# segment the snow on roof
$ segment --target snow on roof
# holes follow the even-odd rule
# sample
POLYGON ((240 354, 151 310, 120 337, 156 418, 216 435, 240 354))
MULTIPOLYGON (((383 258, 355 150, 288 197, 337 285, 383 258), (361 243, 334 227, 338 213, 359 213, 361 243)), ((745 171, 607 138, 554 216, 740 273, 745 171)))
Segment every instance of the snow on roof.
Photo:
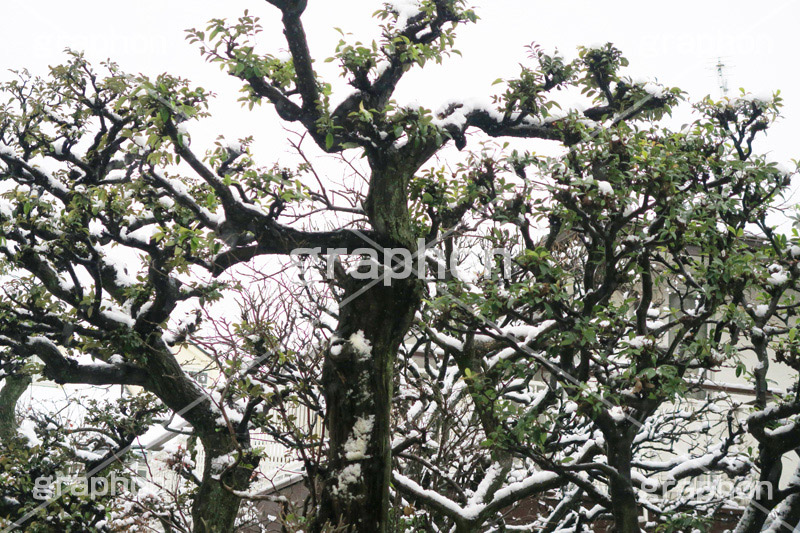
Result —
POLYGON ((152 450, 158 450, 163 448, 165 444, 181 434, 176 431, 185 429, 189 426, 188 422, 177 415, 168 425, 157 424, 152 426, 142 435, 137 438, 135 444, 131 449, 152 450))

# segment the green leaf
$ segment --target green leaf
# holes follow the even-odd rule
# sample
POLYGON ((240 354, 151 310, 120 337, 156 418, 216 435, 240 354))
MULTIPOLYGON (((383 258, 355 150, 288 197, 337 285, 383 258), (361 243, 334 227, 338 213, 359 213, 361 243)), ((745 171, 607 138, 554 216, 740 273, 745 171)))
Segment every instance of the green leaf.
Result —
POLYGON ((656 375, 656 371, 654 368, 650 367, 645 369, 640 372, 640 376, 650 379, 654 378, 656 375))

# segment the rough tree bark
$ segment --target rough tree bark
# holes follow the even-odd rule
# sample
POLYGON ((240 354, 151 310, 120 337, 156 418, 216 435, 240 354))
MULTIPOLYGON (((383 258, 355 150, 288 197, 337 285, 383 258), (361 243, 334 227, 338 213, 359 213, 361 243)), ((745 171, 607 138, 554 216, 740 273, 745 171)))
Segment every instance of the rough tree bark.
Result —
POLYGON ((617 436, 620 438, 609 438, 606 434, 607 444, 607 452, 608 464, 617 472, 609 479, 609 491, 616 533, 639 533, 639 511, 634 488, 631 479, 632 444, 636 431, 629 431, 625 434, 617 436))
POLYGON ((4 385, 0 392, 0 442, 4 442, 14 437, 16 434, 17 425, 15 413, 17 402, 32 381, 30 375, 13 375, 7 376, 4 380, 4 385))
MULTIPOLYGON (((339 310, 338 343, 333 345, 326 356, 323 378, 329 436, 329 461, 317 527, 327 523, 345 526, 347 531, 370 533, 386 531, 389 509, 389 486, 391 479, 391 403, 393 392, 393 369, 397 352, 411 325, 415 313, 421 302, 422 283, 414 274, 404 279, 393 278, 357 280, 341 275, 345 298, 339 310), (370 354, 361 353, 349 340, 353 334, 362 335, 371 345, 370 354), (363 454, 356 443, 361 439, 368 440, 363 454)), ((407 186, 414 172, 429 157, 428 153, 405 159, 395 152, 388 158, 374 154, 369 158, 372 172, 365 210, 381 246, 407 249, 413 255, 416 245, 407 204, 407 186)))
POLYGON ((385 531, 388 515, 388 488, 391 477, 390 416, 392 392, 393 366, 398 348, 410 324, 419 301, 420 291, 416 280, 397 280, 390 288, 377 284, 342 308, 339 334, 344 340, 360 330, 371 343, 371 353, 367 358, 349 345, 337 355, 329 354, 325 363, 323 379, 327 406, 330 447, 327 488, 323 493, 320 521, 347 525, 348 531, 369 532, 385 531), (368 438, 365 454, 352 447, 358 438, 368 438), (369 429, 368 435, 364 435, 359 428, 369 429))
MULTIPOLYGON (((468 109, 456 104, 436 118, 450 122, 441 132, 414 118, 391 121, 385 109, 399 80, 417 61, 407 46, 426 46, 438 40, 449 25, 475 19, 454 2, 433 2, 434 14, 420 13, 397 32, 404 44, 386 52, 388 64, 372 83, 361 69, 353 72, 356 91, 332 112, 326 109, 301 20, 306 0, 267 0, 281 11, 285 37, 291 53, 294 87, 290 89, 256 69, 227 45, 229 57, 217 56, 251 87, 253 98, 270 99, 281 119, 302 124, 320 148, 331 153, 356 145, 365 150, 371 171, 364 210, 371 229, 364 232, 381 246, 416 251, 414 227, 408 209, 408 184, 415 172, 451 138, 459 149, 466 145, 465 130, 472 126, 490 135, 548 139, 574 145, 585 134, 583 127, 571 131, 569 125, 526 119, 528 112, 516 111, 513 104, 500 119, 493 109, 468 109), (374 109, 377 122, 350 117, 360 109, 371 118, 374 109)), ((329 443, 329 461, 322 475, 323 491, 316 527, 332 524, 354 532, 385 533, 389 514, 388 494, 391 477, 390 419, 394 362, 422 298, 422 282, 412 275, 405 279, 361 280, 345 275, 339 277, 347 302, 341 305, 336 339, 327 353, 323 373, 329 443), (368 349, 349 341, 354 335, 371 343, 368 349)), ((55 347, 72 318, 56 326, 38 324, 49 340, 30 348, 46 362, 45 374, 61 383, 142 385, 190 423, 206 450, 205 472, 192 508, 195 532, 232 531, 240 500, 230 489, 245 489, 254 464, 251 457, 220 475, 212 469, 214 459, 247 447, 246 435, 234 435, 216 422, 219 412, 181 368, 162 339, 160 325, 167 322, 178 301, 192 297, 189 291, 181 296, 177 279, 163 272, 175 254, 175 247, 131 240, 127 229, 106 228, 107 238, 142 249, 149 256, 148 283, 153 294, 148 311, 134 314, 136 338, 145 341, 133 348, 119 346, 124 364, 96 366, 69 364, 55 347)), ((292 253, 297 248, 318 244, 331 247, 353 236, 349 231, 305 232, 278 223, 277 215, 261 213, 239 200, 225 180, 226 164, 217 169, 196 157, 178 133, 179 117, 172 105, 148 104, 146 116, 158 116, 161 136, 170 137, 177 154, 215 194, 226 216, 220 224, 187 194, 178 194, 169 180, 153 172, 138 171, 157 191, 195 213, 198 222, 230 247, 212 258, 193 258, 214 275, 259 255, 292 253), (229 243, 226 234, 246 238, 246 244, 229 243)), ((132 112, 130 118, 97 109, 99 97, 85 107, 112 126, 89 152, 103 155, 73 167, 67 186, 30 166, 11 152, 0 152, 0 157, 21 183, 37 185, 68 207, 76 195, 68 188, 79 182, 95 183, 109 172, 109 162, 125 141, 118 135, 126 126, 145 133, 148 122, 132 112)), ((30 249, 17 260, 53 295, 77 310, 80 321, 93 325, 92 333, 115 333, 129 326, 88 312, 80 286, 66 290, 45 256, 30 249)), ((611 489, 621 494, 619 531, 638 532, 635 500, 630 483, 630 456, 622 453, 611 464, 627 482, 611 489)), ((102 289, 121 304, 127 301, 125 290, 99 261, 94 283, 98 313, 103 302, 102 289)), ((583 114, 599 119, 623 109, 612 102, 583 114)), ((628 447, 632 437, 611 447, 609 456, 628 447)), ((657 98, 651 98, 637 112, 664 104, 657 98)), ((47 148, 63 162, 66 156, 48 143, 47 148)), ((14 342, 27 347, 27 333, 14 342)), ((29 245, 24 235, 16 237, 21 244, 29 245)), ((88 239, 83 230, 73 240, 88 239)), ((91 217, 82 212, 85 226, 91 217)), ((43 233, 40 240, 53 240, 43 233)), ((487 411, 485 424, 492 424, 487 411)))

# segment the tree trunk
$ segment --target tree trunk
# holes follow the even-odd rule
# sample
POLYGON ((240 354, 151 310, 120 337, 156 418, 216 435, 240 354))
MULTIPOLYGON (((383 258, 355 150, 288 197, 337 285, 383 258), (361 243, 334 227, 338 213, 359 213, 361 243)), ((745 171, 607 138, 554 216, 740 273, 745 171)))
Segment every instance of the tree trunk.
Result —
POLYGON ((213 458, 232 453, 236 457, 236 448, 233 439, 225 429, 223 434, 201 439, 205 453, 203 477, 197 494, 194 499, 192 507, 193 533, 221 533, 233 531, 236 518, 238 515, 241 498, 225 488, 222 483, 235 490, 245 490, 249 484, 249 478, 255 465, 255 458, 245 453, 240 464, 217 479, 212 464, 213 458))
MULTIPOLYGON (((614 533, 639 533, 639 511, 633 485, 631 481, 632 437, 627 435, 621 438, 609 438, 606 434, 608 465, 615 469, 618 475, 610 477, 609 484, 609 490, 612 506, 612 514, 615 526, 614 533)), ((635 435, 635 431, 626 431, 635 435)))
POLYGON ((782 470, 781 453, 774 454, 762 444, 760 447, 758 464, 760 469, 759 486, 771 486, 774 490, 759 490, 754 494, 737 525, 734 533, 755 533, 763 531, 768 514, 764 510, 771 511, 777 503, 775 493, 779 486, 782 470))
MULTIPOLYGON (((323 371, 323 387, 326 401, 329 453, 317 524, 318 529, 327 524, 342 526, 345 532, 382 533, 386 531, 389 507, 389 486, 391 478, 391 428, 390 419, 393 391, 393 369, 398 348, 403 341, 421 301, 422 283, 413 273, 403 279, 357 280, 350 276, 340 280, 344 286, 346 299, 340 306, 337 336, 327 354, 323 371), (365 352, 361 338, 371 343, 371 348, 365 352)), ((410 158, 400 161, 384 159, 384 155, 372 154, 370 161, 373 172, 365 205, 366 214, 382 245, 407 249, 412 255, 417 249, 408 210, 407 188, 410 178, 427 155, 423 153, 416 162, 410 158)))
POLYGON ((346 527, 345 531, 376 533, 384 532, 388 521, 389 485, 391 477, 390 420, 394 364, 397 351, 410 325, 420 300, 420 293, 417 280, 396 280, 388 287, 377 284, 340 309, 340 326, 338 334, 343 344, 334 345, 325 362, 323 380, 326 401, 330 451, 327 475, 321 503, 320 525, 327 523, 346 527), (362 335, 371 343, 370 354, 358 351, 359 344, 350 342, 350 338, 360 339, 362 335))
POLYGON ((227 429, 216 422, 220 412, 211 402, 210 398, 189 379, 169 349, 158 339, 149 339, 148 346, 154 347, 145 360, 150 377, 146 388, 157 396, 169 407, 189 422, 201 441, 205 455, 203 475, 199 489, 193 500, 192 509, 193 533, 223 533, 233 531, 241 499, 223 486, 221 481, 231 488, 237 490, 246 490, 251 473, 257 465, 257 458, 246 453, 249 446, 249 434, 245 432, 234 437, 227 429), (238 446, 246 451, 237 467, 225 471, 220 480, 214 477, 222 472, 212 470, 212 461, 218 457, 231 453, 235 459, 238 446))
POLYGON ((17 424, 15 411, 17 402, 32 381, 30 375, 9 375, 4 380, 4 385, 0 392, 0 442, 5 442, 16 436, 17 424))
POLYGON ((233 531, 235 520, 238 514, 241 499, 223 488, 219 482, 204 476, 203 481, 192 505, 193 533, 221 533, 233 531))

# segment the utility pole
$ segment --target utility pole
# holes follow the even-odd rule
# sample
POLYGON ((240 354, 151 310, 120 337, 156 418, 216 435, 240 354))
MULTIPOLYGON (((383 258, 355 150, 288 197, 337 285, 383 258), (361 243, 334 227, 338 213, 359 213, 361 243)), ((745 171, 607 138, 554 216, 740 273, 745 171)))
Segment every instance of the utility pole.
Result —
POLYGON ((723 61, 722 57, 719 57, 715 66, 717 74, 720 89, 723 97, 727 97, 729 88, 728 87, 728 82, 726 74, 727 65, 723 61))

